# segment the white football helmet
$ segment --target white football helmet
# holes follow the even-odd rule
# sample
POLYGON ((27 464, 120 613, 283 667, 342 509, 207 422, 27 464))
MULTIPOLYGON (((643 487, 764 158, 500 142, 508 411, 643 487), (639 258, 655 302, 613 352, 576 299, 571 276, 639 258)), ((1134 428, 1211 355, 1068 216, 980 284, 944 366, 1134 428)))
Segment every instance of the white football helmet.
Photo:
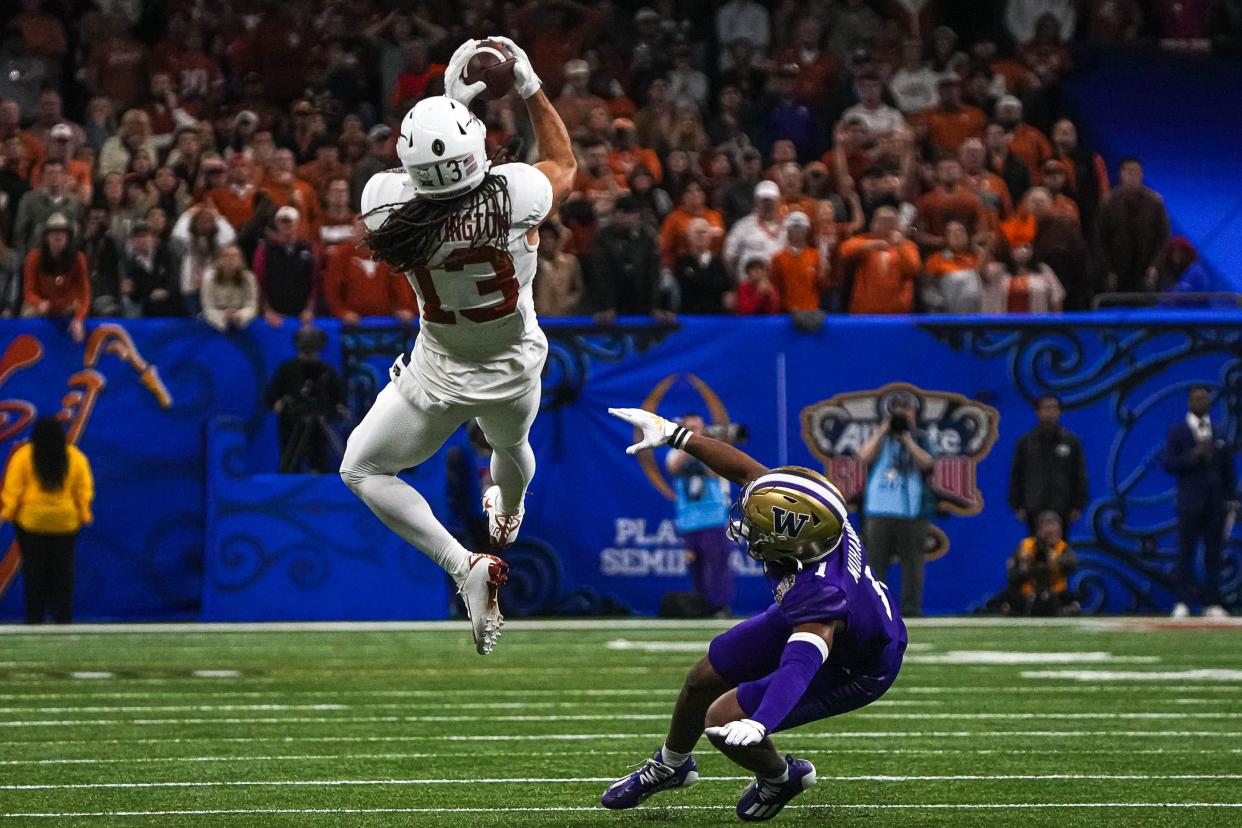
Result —
POLYGON ((417 196, 435 199, 445 199, 457 197, 473 189, 481 183, 490 166, 486 156, 484 124, 462 104, 442 95, 423 99, 407 112, 402 122, 397 142, 397 153, 412 182, 417 196))

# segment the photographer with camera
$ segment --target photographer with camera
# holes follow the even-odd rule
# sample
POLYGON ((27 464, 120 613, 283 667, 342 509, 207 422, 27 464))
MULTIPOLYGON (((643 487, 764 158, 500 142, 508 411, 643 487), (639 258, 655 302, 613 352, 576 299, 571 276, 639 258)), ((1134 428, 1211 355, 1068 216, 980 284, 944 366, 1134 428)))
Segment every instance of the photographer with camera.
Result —
MULTIPOLYGON (((674 449, 666 457, 666 469, 675 480, 676 500, 675 524, 687 559, 699 611, 692 614, 728 617, 734 593, 734 576, 730 563, 732 544, 726 536, 730 498, 730 483, 709 470, 703 463, 684 452, 674 449)), ((734 424, 707 427, 701 415, 691 413, 680 419, 680 425, 693 434, 704 434, 732 444, 745 439, 745 428, 734 424)))
POLYGON ((1006 615, 1061 616, 1079 615, 1081 609, 1077 595, 1069 589, 1068 578, 1077 568, 1077 559, 1074 551, 1063 538, 1062 520, 1056 511, 1046 510, 1037 515, 1035 534, 1021 541, 1007 564, 1008 588, 989 603, 989 607, 1006 615))
POLYGON ((921 616, 924 568, 924 543, 928 529, 928 518, 934 509, 934 497, 927 479, 934 467, 934 449, 924 433, 917 428, 918 399, 907 392, 898 392, 887 399, 883 406, 889 414, 859 450, 858 457, 868 469, 863 508, 865 543, 877 564, 885 568, 895 561, 901 566, 901 614, 907 618, 921 616))
POLYGON ((281 473, 302 473, 304 465, 310 473, 328 473, 337 470, 345 447, 331 422, 348 416, 343 383, 338 373, 319 356, 327 343, 326 334, 319 328, 306 327, 298 330, 293 339, 297 356, 278 366, 265 394, 266 402, 278 416, 281 473))

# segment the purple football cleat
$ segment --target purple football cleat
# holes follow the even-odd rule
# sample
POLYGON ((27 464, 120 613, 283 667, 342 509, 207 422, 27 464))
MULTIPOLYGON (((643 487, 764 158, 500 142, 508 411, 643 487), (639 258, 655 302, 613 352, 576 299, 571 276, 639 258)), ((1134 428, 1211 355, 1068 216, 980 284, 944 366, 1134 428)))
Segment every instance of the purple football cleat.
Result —
POLYGON ((694 758, 690 756, 680 767, 674 768, 661 762, 661 753, 658 749, 652 757, 647 759, 633 772, 610 785, 602 795, 600 801, 603 806, 610 809, 627 809, 636 807, 657 792, 669 789, 690 787, 698 781, 699 776, 694 758))
POLYGON ((744 821, 765 821, 773 818, 796 796, 816 782, 815 767, 809 761, 796 759, 791 755, 786 755, 789 776, 788 781, 781 783, 774 783, 757 778, 743 794, 737 805, 737 815, 744 821))

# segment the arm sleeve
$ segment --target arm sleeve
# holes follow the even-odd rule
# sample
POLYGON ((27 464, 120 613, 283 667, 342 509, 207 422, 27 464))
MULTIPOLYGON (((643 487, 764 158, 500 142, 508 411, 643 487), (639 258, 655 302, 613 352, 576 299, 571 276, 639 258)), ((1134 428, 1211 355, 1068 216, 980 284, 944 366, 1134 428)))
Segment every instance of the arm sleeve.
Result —
POLYGON ((1162 459, 1164 468, 1169 474, 1178 475, 1194 468, 1197 463, 1197 459, 1194 452, 1193 441, 1188 445, 1179 437, 1179 426, 1175 425, 1170 430, 1167 437, 1162 459))
POLYGON ((215 294, 218 290, 216 272, 213 270, 208 272, 204 279, 201 290, 202 313, 204 320, 217 329, 224 330, 226 326, 225 312, 216 305, 215 294))
POLYGON ((783 651, 779 667, 771 676, 759 707, 751 714, 751 718, 764 726, 768 732, 773 732, 795 707, 826 660, 829 650, 823 639, 811 633, 793 633, 783 651))
POLYGON ((42 301, 42 297, 36 291, 37 278, 37 265, 39 254, 38 250, 31 250, 25 257, 23 272, 23 286, 24 304, 28 307, 33 307, 42 301))
POLYGON ((1011 466, 1008 499, 1010 508, 1015 511, 1024 508, 1025 499, 1023 482, 1025 469, 1024 456, 1025 437, 1019 439, 1014 451, 1013 460, 1011 466))
MULTIPOLYGON (((188 247, 191 241, 190 234, 190 225, 192 217, 191 211, 185 210, 177 219, 171 231, 171 237, 183 243, 188 247)), ((220 242, 220 244, 225 244, 228 242, 220 242)))
POLYGON ((13 521, 19 508, 23 494, 25 479, 23 467, 27 461, 23 456, 23 450, 20 449, 11 456, 4 476, 3 487, 0 491, 0 521, 13 521))
POLYGON ((79 451, 75 451, 74 458, 78 471, 73 482, 73 499, 77 510, 80 523, 86 525, 93 523, 93 513, 92 508, 94 496, 94 484, 92 471, 86 456, 79 451))
POLYGON ((74 267, 75 276, 77 283, 77 308, 74 314, 74 319, 79 322, 84 321, 90 309, 91 303, 91 290, 88 261, 83 253, 79 252, 76 256, 74 267))
POLYGON ((505 178, 511 209, 511 225, 513 229, 523 230, 540 225, 549 214, 553 205, 553 192, 551 183, 547 176, 533 166, 521 163, 511 163, 498 166, 493 172, 505 178))
POLYGON ((384 171, 374 175, 366 182, 361 199, 361 209, 366 226, 372 230, 378 229, 384 222, 390 213, 404 205, 412 196, 412 192, 407 192, 406 184, 410 180, 404 171, 384 171))
POLYGON ((259 304, 259 293, 257 280, 254 274, 248 270, 244 270, 242 275, 244 283, 243 304, 238 310, 239 326, 244 327, 250 324, 258 314, 259 304))
POLYGON ((267 306, 266 287, 266 252, 267 246, 265 241, 259 243, 254 255, 252 265, 252 270, 256 277, 256 282, 259 289, 260 305, 267 306))
POLYGON ((341 289, 346 280, 346 270, 348 266, 347 253, 347 246, 341 245, 329 256, 323 272, 323 290, 325 301, 331 315, 339 318, 347 309, 341 289))
POLYGON ((322 282, 323 276, 321 262, 321 257, 315 245, 311 245, 311 257, 310 290, 305 309, 313 314, 317 306, 319 297, 322 291, 322 282))
POLYGON ((1086 461, 1081 442, 1076 440, 1074 447, 1076 461, 1075 478, 1075 489, 1073 503, 1078 510, 1085 511, 1088 504, 1089 496, 1088 473, 1086 461))

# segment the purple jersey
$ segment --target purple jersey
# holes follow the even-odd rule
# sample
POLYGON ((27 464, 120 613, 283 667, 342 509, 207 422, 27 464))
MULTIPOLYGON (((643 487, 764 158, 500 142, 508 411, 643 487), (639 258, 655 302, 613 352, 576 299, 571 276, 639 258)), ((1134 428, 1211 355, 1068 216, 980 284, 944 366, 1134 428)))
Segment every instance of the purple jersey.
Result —
POLYGON ((871 672, 884 667, 890 642, 906 642, 905 627, 883 583, 875 579, 869 566, 861 541, 851 525, 846 521, 841 544, 820 563, 809 565, 800 571, 788 566, 766 562, 765 571, 776 602, 790 629, 804 623, 841 621, 845 625, 834 637, 828 663, 858 671, 871 672))

